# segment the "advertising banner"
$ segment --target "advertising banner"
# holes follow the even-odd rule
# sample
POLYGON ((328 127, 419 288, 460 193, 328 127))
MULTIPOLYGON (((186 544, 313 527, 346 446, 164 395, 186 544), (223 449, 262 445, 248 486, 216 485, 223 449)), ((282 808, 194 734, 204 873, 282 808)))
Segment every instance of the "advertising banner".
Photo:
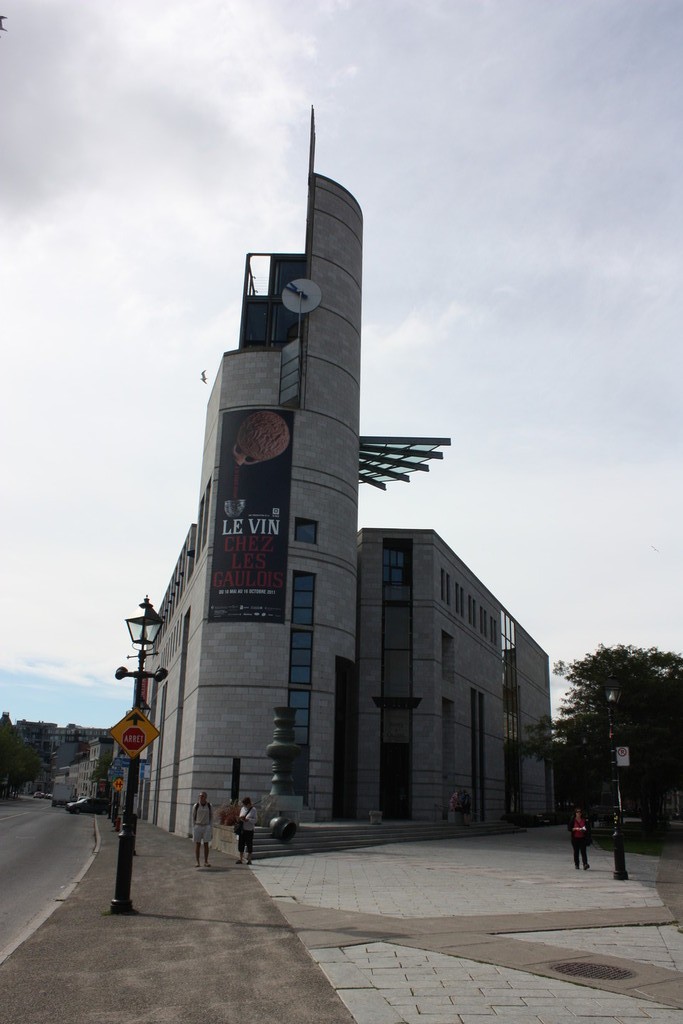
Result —
POLYGON ((293 412, 282 410, 252 409, 225 413, 223 417, 210 595, 209 621, 218 622, 254 620, 284 622, 292 454, 293 412))

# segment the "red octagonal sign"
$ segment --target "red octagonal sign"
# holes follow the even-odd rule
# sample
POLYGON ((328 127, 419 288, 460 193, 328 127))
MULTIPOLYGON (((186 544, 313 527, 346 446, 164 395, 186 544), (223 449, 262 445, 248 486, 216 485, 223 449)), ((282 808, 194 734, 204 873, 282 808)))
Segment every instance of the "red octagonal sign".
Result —
POLYGON ((146 737, 144 731, 138 727, 134 726, 124 730, 122 737, 122 745, 127 749, 131 751, 139 751, 145 747, 146 743, 146 737))

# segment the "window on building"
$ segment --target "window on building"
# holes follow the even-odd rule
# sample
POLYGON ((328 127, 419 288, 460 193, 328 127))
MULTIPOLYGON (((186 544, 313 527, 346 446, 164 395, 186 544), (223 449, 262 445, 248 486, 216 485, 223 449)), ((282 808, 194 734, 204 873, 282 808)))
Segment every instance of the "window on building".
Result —
POLYGON ((485 714, 485 707, 484 694, 474 688, 470 688, 470 718, 471 752, 472 806, 473 815, 480 821, 486 820, 485 794, 486 789, 485 714))
POLYGON ((285 257, 278 257, 274 259, 271 272, 272 280, 272 292, 276 297, 280 297, 287 284, 294 280, 306 277, 306 261, 305 257, 296 257, 289 256, 285 257))
POLYGON ((308 787, 310 752, 310 692, 303 690, 290 689, 288 697, 289 707, 297 709, 294 724, 294 739, 300 748, 300 752, 295 759, 292 768, 292 772, 295 792, 303 796, 304 800, 308 801, 308 787))
POLYGON ((290 663, 289 680, 290 684, 311 685, 312 677, 312 653, 313 633, 308 631, 292 630, 290 636, 290 663))
POLYGON ((310 692, 303 690, 289 690, 289 708, 296 708, 296 714, 294 726, 295 735, 294 740, 300 746, 307 746, 309 741, 310 692))
POLYGON ((251 299, 245 309, 245 320, 243 344, 247 346, 261 346, 266 344, 269 305, 267 299, 251 299))
POLYGON ((318 523, 313 520, 301 518, 295 518, 295 530, 294 539, 300 542, 313 544, 317 544, 317 531, 318 523))
POLYGON ((451 683, 455 683, 455 649, 454 638, 442 630, 441 638, 442 677, 444 681, 451 683))
POLYGON ((469 594, 467 599, 468 611, 468 624, 476 627, 476 618, 477 604, 475 599, 469 594))
POLYGON ((383 696, 405 697, 411 694, 411 657, 412 645, 411 622, 411 607, 387 604, 384 609, 383 666, 383 696))
POLYGON ((306 276, 306 256, 291 254, 248 254, 246 267, 240 347, 261 346, 282 346, 296 336, 299 318, 297 312, 288 310, 282 303, 282 291, 289 282, 306 276))
POLYGON ((383 569, 384 591, 382 629, 382 693, 384 697, 406 697, 411 695, 412 681, 412 544, 386 539, 383 554, 383 569))
POLYGON ((201 500, 199 510, 198 521, 197 550, 202 551, 206 544, 208 535, 208 521, 210 510, 211 486, 211 480, 209 480, 204 495, 201 500))
POLYGON ((295 572, 293 576, 293 587, 291 620, 294 625, 313 625, 313 619, 315 575, 295 572))
POLYGON ((501 635, 503 651, 503 722, 505 781, 505 799, 506 811, 510 813, 523 811, 521 781, 520 724, 519 691, 516 655, 516 628, 514 620, 505 612, 501 612, 501 635))
POLYGON ((202 547, 203 524, 204 518, 204 511, 205 499, 202 495, 200 502, 197 524, 198 522, 197 543, 197 550, 200 551, 202 547))
POLYGON ((412 570, 412 547, 409 543, 404 545, 399 541, 386 541, 383 553, 383 568, 384 600, 390 602, 400 601, 409 602, 411 598, 412 570))
POLYGON ((399 547, 385 547, 383 553, 383 579, 385 584, 399 585, 410 584, 410 561, 407 551, 399 547))

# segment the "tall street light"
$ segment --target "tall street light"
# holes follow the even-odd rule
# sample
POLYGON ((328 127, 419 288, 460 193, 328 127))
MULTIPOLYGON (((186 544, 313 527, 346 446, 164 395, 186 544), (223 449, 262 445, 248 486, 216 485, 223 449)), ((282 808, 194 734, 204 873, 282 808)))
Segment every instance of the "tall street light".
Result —
POLYGON ((614 710, 621 696, 621 684, 615 677, 609 677, 604 687, 609 719, 609 729, 612 781, 612 794, 614 823, 613 842, 614 864, 613 878, 619 880, 628 880, 625 862, 624 841, 621 826, 621 805, 616 748, 614 738, 614 710))
MULTIPOLYGON (((115 894, 111 902, 111 912, 117 914, 134 912, 130 894, 135 843, 135 826, 134 803, 139 781, 139 756, 133 756, 130 761, 122 824, 119 840, 115 894)), ((147 596, 139 606, 144 613, 126 620, 133 645, 137 647, 138 670, 130 672, 126 667, 119 667, 114 674, 117 679, 131 677, 135 680, 133 708, 141 714, 142 692, 143 681, 152 678, 159 682, 166 678, 168 672, 160 667, 154 674, 144 671, 145 658, 153 652, 153 647, 163 621, 154 609, 147 596)))

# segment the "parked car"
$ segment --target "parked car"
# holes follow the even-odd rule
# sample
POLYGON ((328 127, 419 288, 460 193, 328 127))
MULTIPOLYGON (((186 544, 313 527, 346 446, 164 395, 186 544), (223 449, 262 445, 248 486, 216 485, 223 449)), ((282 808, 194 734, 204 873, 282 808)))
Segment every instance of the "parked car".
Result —
POLYGON ((33 795, 33 798, 43 799, 44 795, 42 791, 35 791, 33 795))
POLYGON ((108 813, 109 807, 109 803, 108 799, 83 797, 75 801, 68 802, 65 809, 71 814, 87 813, 104 814, 108 813))

